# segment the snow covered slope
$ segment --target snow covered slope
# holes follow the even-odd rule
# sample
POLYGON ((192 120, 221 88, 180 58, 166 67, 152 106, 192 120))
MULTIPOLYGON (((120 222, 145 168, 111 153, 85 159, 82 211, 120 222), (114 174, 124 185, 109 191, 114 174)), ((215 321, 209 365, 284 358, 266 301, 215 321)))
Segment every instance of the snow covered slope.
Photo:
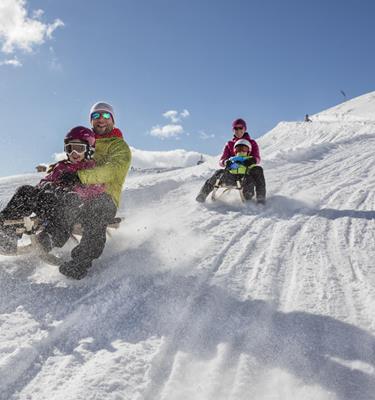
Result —
POLYGON ((374 103, 375 101, 375 92, 371 92, 364 95, 357 97, 331 108, 312 116, 312 120, 329 121, 375 121, 374 103))
MULTIPOLYGON (((75 283, 59 275, 58 271, 35 258, 0 257, 0 399, 58 399, 235 400, 256 399, 366 400, 375 399, 375 212, 375 127, 372 121, 320 121, 309 123, 282 123, 260 140, 268 189, 268 206, 242 205, 234 193, 215 203, 197 204, 194 199, 201 185, 216 167, 214 162, 158 173, 130 173, 119 213, 127 217, 119 231, 114 232, 102 256, 95 264, 87 279, 75 283)), ((19 184, 37 182, 39 175, 0 178, 0 199, 5 202, 19 184)), ((360 99, 352 115, 364 115, 360 99)), ((370 104, 375 114, 375 100, 370 104)))

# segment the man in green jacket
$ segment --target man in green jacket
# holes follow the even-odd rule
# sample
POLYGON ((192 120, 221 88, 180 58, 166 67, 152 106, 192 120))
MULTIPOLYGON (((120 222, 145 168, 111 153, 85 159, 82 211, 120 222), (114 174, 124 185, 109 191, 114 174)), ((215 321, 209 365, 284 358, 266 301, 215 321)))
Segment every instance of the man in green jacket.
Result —
POLYGON ((115 123, 115 114, 112 106, 105 102, 97 102, 90 109, 90 122, 96 138, 96 145, 94 157, 96 164, 95 168, 79 171, 66 179, 74 181, 79 180, 83 185, 104 184, 105 192, 99 197, 94 199, 82 210, 80 219, 83 229, 83 234, 79 245, 71 251, 71 261, 62 264, 59 269, 62 274, 75 279, 81 279, 86 276, 88 269, 92 266, 92 261, 100 256, 103 252, 106 240, 106 227, 113 219, 119 206, 122 189, 131 161, 131 152, 119 129, 114 127, 115 123))

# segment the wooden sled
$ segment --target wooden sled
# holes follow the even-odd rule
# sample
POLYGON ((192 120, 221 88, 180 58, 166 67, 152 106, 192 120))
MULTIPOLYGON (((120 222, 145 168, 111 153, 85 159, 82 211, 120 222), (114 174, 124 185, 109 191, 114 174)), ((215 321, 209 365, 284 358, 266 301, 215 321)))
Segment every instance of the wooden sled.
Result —
POLYGON ((245 203, 246 201, 245 196, 244 198, 243 191, 242 182, 239 180, 236 181, 236 185, 226 185, 221 183, 219 178, 216 182, 214 186, 214 189, 211 196, 212 201, 216 201, 219 198, 225 193, 227 193, 232 190, 234 190, 238 191, 242 202, 245 203))
MULTIPOLYGON (((42 222, 36 217, 24 217, 23 219, 13 220, 4 220, 4 226, 14 226, 16 229, 16 234, 20 239, 24 234, 30 237, 30 243, 23 245, 19 243, 18 244, 16 252, 3 254, 1 255, 10 255, 14 256, 27 254, 34 252, 44 261, 52 265, 60 266, 65 260, 60 257, 51 253, 47 253, 38 240, 38 236, 44 229, 42 222)), ((71 237, 77 242, 80 240, 75 237, 77 236, 82 236, 82 228, 81 224, 75 224, 72 231, 71 237)), ((123 218, 117 217, 107 226, 107 233, 110 237, 110 233, 109 229, 118 229, 123 218)))

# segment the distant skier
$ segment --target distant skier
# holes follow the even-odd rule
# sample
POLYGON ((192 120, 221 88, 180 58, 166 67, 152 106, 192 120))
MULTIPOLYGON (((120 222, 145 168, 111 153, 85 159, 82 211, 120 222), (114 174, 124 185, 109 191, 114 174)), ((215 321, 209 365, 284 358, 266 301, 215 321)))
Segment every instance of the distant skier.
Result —
POLYGON ((304 122, 312 122, 312 121, 309 116, 310 115, 306 114, 304 120, 304 122))
POLYGON ((243 119, 236 119, 232 124, 234 136, 225 146, 219 164, 226 169, 217 170, 212 177, 207 180, 201 189, 196 199, 199 202, 205 202, 206 198, 213 190, 218 178, 223 183, 235 183, 236 179, 243 178, 242 182, 243 188, 243 195, 246 200, 251 200, 256 192, 256 202, 264 205, 266 201, 266 187, 264 175, 262 167, 258 165, 260 162, 260 154, 258 145, 255 140, 251 139, 249 134, 246 131, 247 128, 246 123, 243 119))
POLYGON ((199 165, 203 163, 204 163, 203 155, 202 154, 200 158, 197 162, 197 165, 199 165))

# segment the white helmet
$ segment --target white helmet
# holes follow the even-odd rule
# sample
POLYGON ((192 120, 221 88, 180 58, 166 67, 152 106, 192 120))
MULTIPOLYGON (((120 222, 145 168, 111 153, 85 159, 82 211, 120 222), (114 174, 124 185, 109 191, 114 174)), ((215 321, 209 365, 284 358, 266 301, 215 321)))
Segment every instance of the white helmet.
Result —
POLYGON ((246 139, 239 139, 241 140, 237 140, 234 145, 234 150, 236 147, 236 146, 240 145, 244 145, 248 147, 249 148, 249 152, 251 152, 252 148, 251 143, 246 139))

